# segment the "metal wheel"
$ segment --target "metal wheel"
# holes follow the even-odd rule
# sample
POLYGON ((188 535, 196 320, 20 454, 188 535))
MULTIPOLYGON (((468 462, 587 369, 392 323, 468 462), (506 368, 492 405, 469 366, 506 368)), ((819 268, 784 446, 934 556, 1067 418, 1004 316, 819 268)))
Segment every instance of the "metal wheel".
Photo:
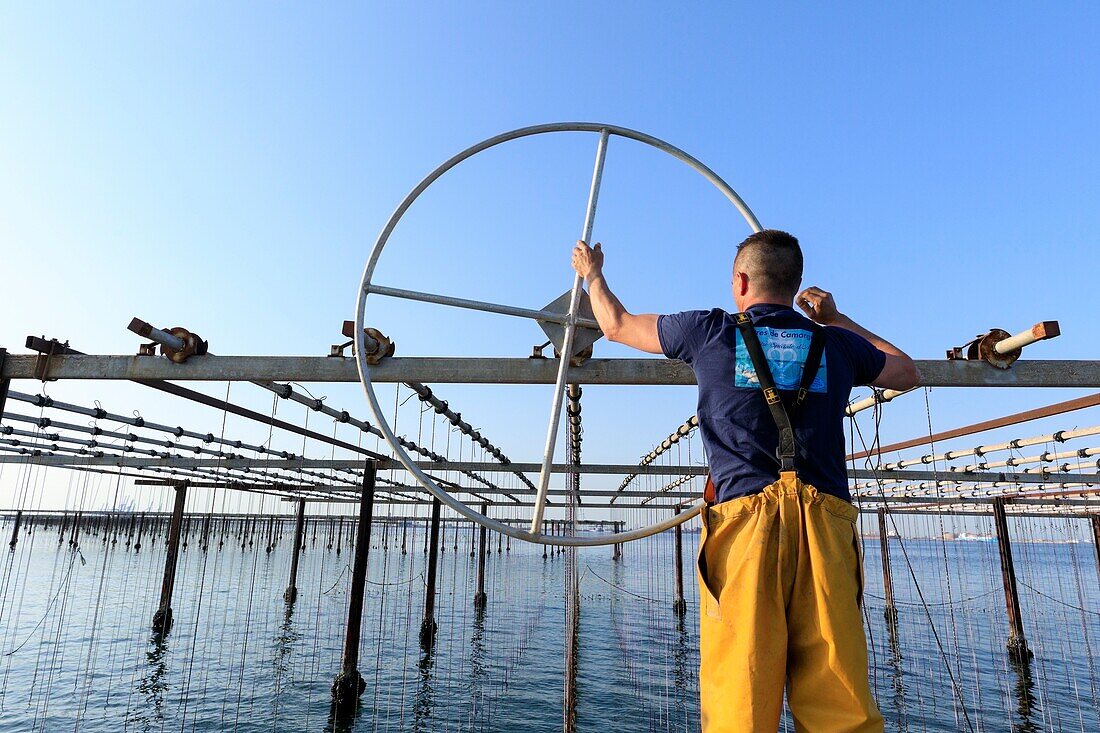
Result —
POLYGON ((636 530, 594 537, 548 535, 540 532, 569 368, 577 326, 595 327, 594 321, 578 316, 582 279, 574 276, 569 308, 566 314, 502 305, 376 285, 371 281, 379 258, 397 224, 414 201, 436 180, 463 161, 483 151, 506 142, 535 135, 564 132, 596 133, 599 137, 590 193, 581 238, 590 242, 608 141, 611 136, 623 137, 649 145, 687 164, 714 185, 736 207, 753 231, 762 229, 755 216, 735 191, 711 169, 689 154, 653 136, 618 126, 595 123, 552 123, 521 128, 492 137, 468 148, 443 163, 429 174, 404 198, 380 232, 366 264, 357 296, 354 337, 356 362, 362 385, 376 422, 398 459, 424 488, 458 513, 481 525, 518 539, 543 544, 571 546, 592 546, 618 544, 656 534, 686 521, 700 512, 703 501, 671 518, 636 530), (523 530, 492 519, 456 499, 419 468, 397 440, 378 401, 371 381, 364 334, 366 301, 370 293, 558 323, 565 328, 559 362, 544 453, 530 529, 523 530))

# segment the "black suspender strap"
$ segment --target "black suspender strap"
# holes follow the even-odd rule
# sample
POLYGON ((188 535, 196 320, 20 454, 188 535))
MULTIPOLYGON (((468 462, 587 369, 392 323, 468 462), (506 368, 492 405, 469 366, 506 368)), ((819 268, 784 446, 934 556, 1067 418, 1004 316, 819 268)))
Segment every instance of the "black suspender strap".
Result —
POLYGON ((745 313, 736 313, 735 322, 740 331, 771 414, 779 432, 779 443, 776 454, 780 462, 781 472, 794 471, 794 458, 796 454, 796 447, 793 429, 787 411, 777 390, 759 339, 752 322, 751 316, 745 313))
MULTIPOLYGON (((766 401, 779 433, 779 444, 776 451, 781 471, 795 471, 794 460, 797 452, 794 433, 789 414, 777 389, 751 318, 747 313, 737 313, 734 317, 751 360, 766 401)), ((814 328, 798 390, 792 404, 792 409, 797 410, 803 403, 819 368, 824 348, 824 334, 821 329, 814 328)))
POLYGON ((825 336, 823 330, 815 327, 812 332, 812 336, 804 365, 799 387, 791 407, 796 410, 801 406, 806 397, 819 369, 825 345, 825 336))

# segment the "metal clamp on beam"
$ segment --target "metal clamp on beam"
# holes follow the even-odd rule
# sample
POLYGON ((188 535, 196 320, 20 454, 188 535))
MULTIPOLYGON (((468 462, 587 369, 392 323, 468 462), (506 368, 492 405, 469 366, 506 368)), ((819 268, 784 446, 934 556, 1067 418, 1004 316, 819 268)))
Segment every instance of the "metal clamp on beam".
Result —
MULTIPOLYGON (((160 353, 175 363, 183 363, 193 355, 206 355, 209 343, 197 335, 182 327, 174 327, 167 330, 161 330, 142 320, 135 317, 129 324, 128 329, 160 346, 160 353)), ((143 347, 139 353, 143 355, 152 355, 152 349, 143 347)))
POLYGON ((1023 347, 1042 340, 1046 340, 1061 335, 1058 321, 1043 321, 1013 336, 1001 329, 993 329, 985 334, 980 334, 972 341, 960 347, 951 348, 947 352, 947 360, 983 360, 1000 369, 1008 369, 1021 356, 1023 347))
MULTIPOLYGON (((365 336, 365 356, 367 363, 373 366, 379 364, 384 358, 393 356, 395 352, 395 344, 377 329, 366 326, 364 330, 365 336)), ((355 321, 345 320, 342 326, 342 335, 350 339, 354 339, 355 321)), ((329 356, 343 356, 343 351, 354 343, 353 340, 341 345, 332 345, 329 356)))
POLYGON ((40 340, 28 335, 26 342, 27 348, 38 351, 33 370, 33 378, 41 382, 54 381, 48 375, 51 360, 55 355, 67 353, 68 349, 68 340, 63 344, 56 339, 45 340, 44 335, 40 340), (41 348, 34 348, 33 344, 41 344, 41 348))

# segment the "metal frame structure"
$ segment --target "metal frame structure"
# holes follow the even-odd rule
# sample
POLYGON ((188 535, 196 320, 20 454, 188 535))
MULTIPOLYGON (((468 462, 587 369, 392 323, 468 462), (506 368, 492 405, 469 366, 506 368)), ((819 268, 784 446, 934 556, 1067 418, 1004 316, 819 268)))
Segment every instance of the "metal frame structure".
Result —
MULTIPOLYGON (((516 129, 473 145, 432 170, 402 201, 382 229, 367 260, 357 298, 352 340, 355 357, 215 356, 207 352, 205 342, 184 329, 159 329, 135 318, 129 328, 159 344, 164 358, 155 358, 147 346, 139 356, 86 355, 55 342, 31 339, 38 356, 0 355, 0 385, 15 379, 126 379, 274 424, 275 420, 165 381, 247 381, 388 441, 398 462, 319 434, 324 441, 370 455, 380 469, 400 468, 414 476, 419 486, 395 483, 378 491, 377 501, 416 502, 421 488, 464 517, 503 534, 538 543, 568 546, 618 544, 662 531, 692 518, 702 504, 684 508, 687 492, 674 490, 705 470, 698 466, 652 466, 655 458, 693 430, 697 422, 690 418, 637 465, 554 465, 553 460, 563 403, 570 399, 570 453, 579 453, 580 384, 692 385, 695 377, 684 363, 661 359, 589 359, 573 364, 576 330, 599 327, 581 312, 581 278, 574 276, 567 313, 516 307, 382 286, 372 281, 377 261, 398 223, 423 191, 465 159, 505 142, 543 134, 567 132, 595 133, 599 139, 581 238, 591 238, 607 146, 613 135, 640 142, 677 158, 702 175, 734 205, 753 231, 762 226, 736 192, 710 168, 680 149, 644 133, 600 123, 560 123, 516 129), (367 297, 374 294, 531 319, 563 327, 558 359, 391 357, 384 352, 389 342, 365 325, 367 297), (435 395, 424 383, 554 384, 545 448, 540 463, 513 463, 435 395), (566 473, 572 483, 583 473, 614 473, 627 476, 617 492, 584 492, 609 498, 647 496, 640 506, 677 508, 680 512, 648 527, 602 537, 552 536, 540 531, 548 496, 571 495, 549 485, 553 473, 566 473), (374 391, 375 382, 407 384, 426 402, 500 463, 447 460, 394 433, 374 391), (287 382, 361 382, 375 419, 374 426, 296 392, 287 382), (514 506, 533 507, 527 530, 488 517, 455 497, 452 492, 467 494, 481 507, 497 504, 476 491, 506 496, 514 506), (644 474, 679 477, 655 492, 625 492, 631 480, 644 474), (502 471, 518 476, 527 487, 505 491, 479 473, 502 471), (475 491, 427 472, 457 470, 487 488, 475 491), (538 471, 537 485, 524 475, 538 471), (649 503, 660 496, 676 503, 649 503), (409 450, 429 460, 413 460, 409 450)), ((128 445, 120 454, 103 450, 94 440, 9 428, 0 439, 0 463, 25 461, 89 471, 125 468, 169 474, 171 481, 209 482, 241 489, 320 501, 358 487, 361 461, 319 461, 294 456, 250 458, 223 451, 117 433, 113 436, 215 456, 194 458, 128 445), (339 479, 307 472, 313 467, 345 472, 339 479), (234 472, 215 477, 205 470, 213 467, 234 472), (269 470, 298 472, 294 478, 269 470)), ((964 347, 948 350, 948 361, 918 361, 923 386, 978 387, 1100 387, 1100 361, 1018 361, 1022 347, 1059 334, 1056 322, 1045 322, 1016 335, 995 329, 964 347)), ((1088 465, 1064 463, 1055 470, 990 471, 995 468, 1014 468, 1022 458, 998 463, 980 463, 947 472, 900 471, 906 463, 853 474, 856 479, 874 479, 882 494, 885 481, 927 504, 927 493, 949 483, 985 484, 991 490, 1037 484, 1071 490, 1092 485, 1098 475, 1079 473, 1088 465)), ((849 406, 849 416, 906 394, 886 389, 849 406)), ((154 429, 211 442, 198 433, 148 423, 154 429)), ((124 417, 85 408, 77 412, 112 419, 124 417)), ((280 422, 278 426, 313 438, 314 432, 280 422)))

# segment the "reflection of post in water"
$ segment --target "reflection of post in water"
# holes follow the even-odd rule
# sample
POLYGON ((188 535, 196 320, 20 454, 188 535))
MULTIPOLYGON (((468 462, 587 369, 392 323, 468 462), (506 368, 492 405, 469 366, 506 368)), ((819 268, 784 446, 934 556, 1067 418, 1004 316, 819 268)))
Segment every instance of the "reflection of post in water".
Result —
POLYGON ((577 678, 579 623, 580 610, 579 593, 579 579, 577 571, 576 547, 568 547, 566 554, 566 566, 565 581, 566 585, 565 604, 566 637, 565 642, 565 683, 563 713, 563 728, 565 733, 574 733, 576 726, 577 689, 576 684, 577 678))
POLYGON ((167 689, 167 683, 165 679, 167 672, 167 664, 165 659, 167 652, 166 636, 162 633, 154 633, 150 640, 151 648, 146 652, 147 671, 138 684, 138 690, 146 698, 146 704, 128 715, 128 721, 134 723, 144 723, 144 729, 161 728, 159 724, 163 719, 164 695, 167 689))
POLYGON ((472 635, 470 645, 470 677, 471 697, 473 704, 472 716, 474 720, 485 720, 488 716, 488 711, 483 711, 480 704, 486 697, 485 685, 488 681, 488 672, 486 662, 485 631, 485 609, 483 605, 476 608, 472 635))
POLYGON ((419 683, 413 701, 413 732, 418 733, 435 730, 429 725, 433 709, 434 701, 434 692, 432 674, 434 663, 434 645, 429 645, 421 656, 418 663, 419 683))
POLYGON ((1011 730, 1015 733, 1037 733, 1045 729, 1034 719, 1041 719, 1040 710, 1034 692, 1034 682, 1030 666, 1026 657, 1022 659, 1011 659, 1010 664, 1016 675, 1015 691, 1017 700, 1017 720, 1013 722, 1011 730))
MULTIPOLYGON (((672 652, 674 664, 673 675, 676 690, 683 692, 697 689, 698 681, 695 677, 697 661, 692 655, 692 645, 685 621, 684 615, 676 614, 676 634, 672 652)), ((689 697, 682 694, 677 699, 676 708, 682 717, 679 723, 673 722, 678 728, 687 729, 690 725, 688 717, 698 699, 693 695, 689 697)))
POLYGON ((900 733, 907 733, 908 727, 906 693, 907 693, 902 666, 903 657, 898 632, 898 623, 896 611, 892 614, 889 613, 889 606, 886 615, 886 620, 889 639, 889 655, 888 660, 892 693, 892 702, 897 715, 896 728, 900 733))
POLYGON ((277 689, 284 676, 289 670, 289 657, 295 643, 301 635, 293 628, 292 620, 295 604, 289 601, 285 606, 284 619, 274 640, 275 649, 274 668, 277 689))

